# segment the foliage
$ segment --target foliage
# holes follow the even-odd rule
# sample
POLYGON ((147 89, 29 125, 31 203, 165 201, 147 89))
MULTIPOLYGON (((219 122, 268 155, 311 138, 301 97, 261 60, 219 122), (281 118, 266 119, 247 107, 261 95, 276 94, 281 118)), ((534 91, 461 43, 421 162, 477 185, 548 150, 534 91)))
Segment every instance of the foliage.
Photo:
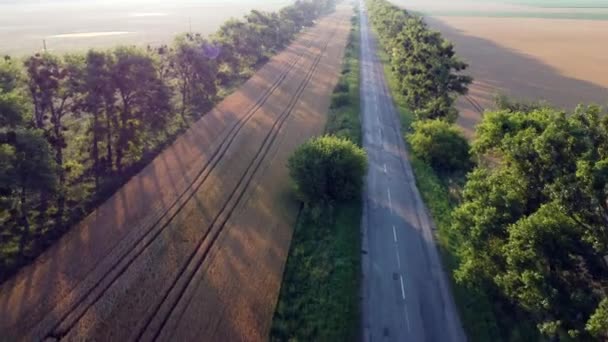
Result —
POLYGON ((419 158, 432 166, 437 171, 441 173, 462 173, 467 171, 471 165, 469 153, 469 144, 458 128, 447 122, 440 120, 417 121, 412 125, 413 129, 413 133, 408 136, 409 143, 414 154, 419 158))
POLYGON ((608 119, 600 117, 599 107, 580 107, 571 115, 548 108, 538 109, 527 112, 500 111, 487 113, 477 130, 477 137, 473 149, 480 158, 490 153, 500 159, 500 164, 492 169, 481 166, 469 175, 464 191, 464 201, 454 212, 454 231, 460 235, 463 242, 460 252, 461 263, 457 274, 460 282, 473 284, 482 284, 491 291, 496 301, 515 306, 515 310, 535 322, 544 335, 559 338, 590 338, 589 333, 600 334, 596 327, 601 326, 602 307, 596 310, 605 298, 606 267, 603 260, 608 245, 606 221, 608 217, 606 172, 608 144, 608 119))
POLYGON ((334 0, 300 0, 275 13, 253 11, 242 20, 233 19, 222 26, 215 35, 206 38, 194 32, 178 36, 172 44, 146 49, 122 46, 103 51, 92 50, 84 54, 57 55, 45 52, 21 60, 5 57, 0 62, 0 195, 0 281, 4 280, 36 255, 139 171, 192 122, 208 110, 226 93, 232 89, 273 54, 287 45, 304 26, 312 25, 317 17, 333 9, 334 0))
POLYGON ((452 44, 446 40, 437 32, 430 30, 425 22, 420 18, 396 7, 386 0, 368 0, 368 6, 371 16, 371 21, 381 40, 383 47, 387 51, 393 71, 398 80, 399 91, 403 96, 409 108, 415 115, 417 119, 444 119, 451 122, 456 120, 458 113, 453 107, 456 95, 467 94, 467 87, 472 81, 471 77, 460 74, 468 65, 457 58, 452 44))
POLYGON ((291 177, 295 182, 299 196, 306 203, 327 203, 351 200, 360 194, 363 182, 363 177, 367 168, 367 158, 364 151, 348 140, 330 136, 325 136, 312 139, 298 148, 290 158, 288 163, 291 177))
POLYGON ((586 330, 596 338, 601 339, 605 339, 608 335, 608 299, 604 298, 600 303, 595 311, 591 316, 586 325, 586 330))

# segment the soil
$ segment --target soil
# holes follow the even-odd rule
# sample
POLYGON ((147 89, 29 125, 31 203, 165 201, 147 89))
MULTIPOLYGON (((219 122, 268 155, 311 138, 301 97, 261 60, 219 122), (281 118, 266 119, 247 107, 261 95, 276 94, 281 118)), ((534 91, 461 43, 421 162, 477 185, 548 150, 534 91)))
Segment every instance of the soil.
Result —
POLYGON ((531 101, 542 100, 565 109, 573 109, 579 103, 596 103, 605 106, 608 102, 608 65, 605 57, 608 53, 608 45, 600 43, 608 36, 608 21, 518 18, 448 17, 427 17, 427 22, 434 28, 441 31, 445 38, 454 43, 458 55, 470 65, 468 72, 475 80, 468 96, 459 99, 458 106, 461 112, 460 124, 469 138, 473 136, 475 124, 481 119, 481 110, 492 107, 494 94, 503 93, 519 99, 531 101))
POLYGON ((0 287, 0 336, 9 340, 41 340, 47 338, 63 338, 67 340, 185 340, 258 341, 267 339, 298 208, 297 202, 292 198, 286 165, 288 157, 296 147, 310 137, 322 133, 333 88, 337 82, 350 26, 352 7, 340 6, 336 12, 301 34, 291 46, 276 56, 240 88, 197 122, 181 137, 113 196, 30 265, 0 287))

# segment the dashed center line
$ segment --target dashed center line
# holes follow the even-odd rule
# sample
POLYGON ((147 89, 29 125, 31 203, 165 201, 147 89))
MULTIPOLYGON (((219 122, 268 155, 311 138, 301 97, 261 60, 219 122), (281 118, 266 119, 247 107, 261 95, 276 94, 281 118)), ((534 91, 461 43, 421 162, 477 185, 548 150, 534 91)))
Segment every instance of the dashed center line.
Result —
POLYGON ((392 227, 394 239, 394 242, 397 242, 397 238, 395 226, 393 225, 392 227))
POLYGON ((390 189, 387 189, 388 197, 389 205, 389 207, 391 210, 392 213, 392 202, 390 189))
POLYGON ((405 295, 404 284, 402 275, 400 275, 400 283, 401 287, 402 299, 405 300, 405 295))
POLYGON ((384 171, 384 173, 387 174, 387 168, 386 164, 383 165, 384 171))
POLYGON ((396 251, 396 254, 398 266, 399 270, 401 268, 400 257, 398 249, 394 250, 396 251))
POLYGON ((408 332, 411 332, 409 317, 409 315, 407 311, 407 303, 404 307, 404 311, 406 319, 407 324, 408 332))

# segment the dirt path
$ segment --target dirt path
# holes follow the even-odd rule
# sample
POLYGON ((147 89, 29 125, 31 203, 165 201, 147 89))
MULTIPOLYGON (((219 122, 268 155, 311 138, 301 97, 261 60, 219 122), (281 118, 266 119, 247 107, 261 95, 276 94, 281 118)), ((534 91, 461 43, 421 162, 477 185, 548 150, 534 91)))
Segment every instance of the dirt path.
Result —
POLYGON ((264 340, 268 334, 297 209, 289 197, 286 161, 292 150, 307 138, 322 131, 332 90, 337 80, 350 23, 351 7, 340 7, 337 11, 300 36, 288 49, 274 58, 249 81, 199 121, 122 189, 32 264, 0 287, 0 335, 9 339, 36 340, 51 337, 70 340, 87 338, 101 340, 197 340, 264 340))

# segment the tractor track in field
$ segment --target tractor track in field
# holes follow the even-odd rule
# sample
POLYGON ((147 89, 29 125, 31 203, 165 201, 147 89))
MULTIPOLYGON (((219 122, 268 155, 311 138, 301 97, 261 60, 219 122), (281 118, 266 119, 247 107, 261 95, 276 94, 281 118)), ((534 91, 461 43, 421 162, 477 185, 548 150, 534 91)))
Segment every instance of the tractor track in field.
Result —
MULTIPOLYGON (((169 205, 143 234, 132 243, 130 248, 113 263, 104 274, 61 315, 59 319, 53 319, 53 323, 42 321, 42 330, 46 330, 42 336, 59 340, 66 336, 74 326, 90 308, 102 298, 107 290, 155 240, 203 185, 238 135, 242 129, 280 86, 301 60, 306 53, 311 53, 310 49, 314 44, 315 38, 308 38, 302 49, 291 58, 279 76, 275 79, 270 88, 251 105, 247 112, 232 125, 225 137, 183 192, 169 205), (44 325, 52 327, 46 329, 44 325)), ((147 338, 146 332, 150 324, 161 318, 157 314, 168 300, 172 299, 168 314, 163 318, 160 326, 154 333, 153 339, 158 336, 182 296, 206 258, 209 251, 221 233, 232 212, 245 193, 253 177, 261 165, 284 123, 288 118, 313 75, 335 32, 334 30, 325 41, 324 45, 286 108, 277 118, 264 140, 261 147, 214 219, 190 256, 153 312, 152 316, 147 318, 143 327, 137 330, 138 340, 147 338), (210 235, 212 240, 201 250, 210 235), (180 282, 187 271, 185 283, 180 282), (219 223, 218 229, 212 229, 219 223), (236 198, 233 205, 228 205, 236 198), (179 296, 174 297, 175 290, 179 296)))
POLYGON ((483 106, 480 105, 478 101, 477 101, 472 97, 468 95, 464 95, 465 99, 469 102, 477 113, 482 114, 484 113, 484 109, 483 106))
POLYGON ((329 43, 335 32, 335 29, 326 41, 324 46, 318 54, 305 77, 300 84, 295 94, 285 109, 275 121, 271 129, 265 137, 261 147, 255 156, 229 197, 225 204, 210 225, 210 228, 200 241, 199 241, 195 250, 190 256, 187 263, 179 273, 169 289, 163 296, 162 300, 154 310, 154 316, 148 319, 143 330, 139 332, 137 340, 149 340, 145 337, 152 337, 151 340, 156 340, 182 297, 184 293, 201 268, 208 255, 211 248, 214 244, 225 227, 233 212, 240 202, 245 194, 250 183, 262 164, 271 147, 274 143, 283 125, 289 117, 314 74, 324 54, 329 43), (145 332, 157 315, 156 314, 160 312, 163 305, 169 298, 174 290, 177 291, 169 305, 168 313, 162 319, 160 326, 153 334, 153 336, 146 336, 145 332), (224 219, 220 222, 218 227, 212 235, 211 240, 205 248, 201 248, 211 233, 213 227, 218 221, 224 211, 226 211, 224 219), (178 282, 182 279, 185 274, 185 282, 178 287, 178 282), (234 203, 228 208, 230 201, 236 197, 234 203))

